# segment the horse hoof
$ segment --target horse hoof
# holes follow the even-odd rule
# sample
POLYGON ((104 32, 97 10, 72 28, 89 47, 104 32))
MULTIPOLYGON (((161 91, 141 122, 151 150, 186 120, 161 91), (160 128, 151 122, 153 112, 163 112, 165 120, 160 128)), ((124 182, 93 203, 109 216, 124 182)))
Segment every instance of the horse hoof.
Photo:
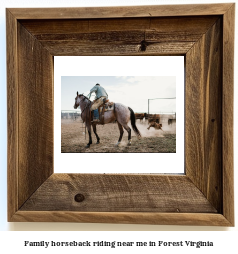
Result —
POLYGON ((117 148, 120 144, 120 142, 117 142, 115 145, 117 148))
POLYGON ((96 144, 100 144, 100 141, 97 141, 96 144))
POLYGON ((86 145, 85 148, 90 148, 90 145, 86 145))

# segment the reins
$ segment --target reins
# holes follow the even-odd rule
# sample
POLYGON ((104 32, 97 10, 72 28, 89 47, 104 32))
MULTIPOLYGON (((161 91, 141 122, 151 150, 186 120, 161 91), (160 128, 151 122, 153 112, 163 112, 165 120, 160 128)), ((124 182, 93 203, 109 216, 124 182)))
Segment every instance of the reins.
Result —
MULTIPOLYGON (((88 100, 87 103, 87 104, 81 112, 81 117, 83 120, 82 116, 83 112, 91 105, 91 101, 86 97, 83 95, 84 96, 83 100, 84 102, 86 98, 88 100)), ((86 138, 86 126, 87 116, 85 116, 85 121, 82 121, 86 123, 84 123, 85 127, 85 140, 86 138)))
POLYGON ((83 110, 82 109, 81 115, 85 110, 90 104, 89 102, 83 110))
MULTIPOLYGON (((88 120, 90 123, 91 116, 90 105, 91 107, 92 103, 86 96, 82 95, 80 95, 84 97, 82 101, 83 102, 84 102, 86 98, 87 100, 86 102, 87 104, 81 112, 81 118, 83 119, 82 114, 87 110, 85 109, 89 109, 85 116, 85 120, 83 120, 85 122, 85 124, 88 120)), ((86 128, 86 124, 85 125, 85 129, 86 128)))
MULTIPOLYGON (((81 115, 90 104, 91 106, 91 101, 87 98, 88 99, 87 104, 83 110, 82 109, 81 115)), ((86 98, 83 94, 84 98, 83 100, 87 99, 86 98)))

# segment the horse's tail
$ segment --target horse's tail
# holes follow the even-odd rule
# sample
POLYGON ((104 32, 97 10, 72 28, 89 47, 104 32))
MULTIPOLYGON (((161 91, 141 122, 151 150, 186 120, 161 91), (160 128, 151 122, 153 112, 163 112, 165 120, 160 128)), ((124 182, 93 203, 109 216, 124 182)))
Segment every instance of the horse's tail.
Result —
POLYGON ((131 111, 130 112, 131 125, 137 137, 140 138, 141 136, 141 134, 136 125, 135 113, 134 112, 130 107, 127 108, 131 111))

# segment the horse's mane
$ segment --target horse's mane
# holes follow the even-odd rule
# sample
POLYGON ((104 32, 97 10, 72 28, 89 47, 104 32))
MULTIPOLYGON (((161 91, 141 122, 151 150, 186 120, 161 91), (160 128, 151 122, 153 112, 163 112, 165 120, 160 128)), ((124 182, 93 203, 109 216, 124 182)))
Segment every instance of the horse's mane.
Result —
POLYGON ((92 102, 90 99, 83 94, 80 94, 78 95, 79 97, 82 96, 85 98, 83 100, 87 99, 89 102, 92 102))
POLYGON ((83 122, 90 123, 91 121, 91 110, 90 110, 92 103, 92 101, 87 97, 83 94, 80 94, 77 96, 81 97, 79 96, 83 96, 83 101, 82 99, 83 103, 86 99, 86 103, 87 103, 85 107, 81 113, 81 117, 83 120, 83 122), (84 118, 82 114, 84 113, 84 118))

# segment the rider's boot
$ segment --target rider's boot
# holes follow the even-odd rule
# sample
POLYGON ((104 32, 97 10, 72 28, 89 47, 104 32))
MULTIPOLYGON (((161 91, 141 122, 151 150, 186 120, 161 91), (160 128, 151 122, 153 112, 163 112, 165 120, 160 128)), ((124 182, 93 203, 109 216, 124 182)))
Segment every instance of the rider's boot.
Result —
POLYGON ((94 109, 96 110, 93 110, 93 119, 92 123, 96 123, 100 122, 99 118, 99 114, 98 109, 94 109))

